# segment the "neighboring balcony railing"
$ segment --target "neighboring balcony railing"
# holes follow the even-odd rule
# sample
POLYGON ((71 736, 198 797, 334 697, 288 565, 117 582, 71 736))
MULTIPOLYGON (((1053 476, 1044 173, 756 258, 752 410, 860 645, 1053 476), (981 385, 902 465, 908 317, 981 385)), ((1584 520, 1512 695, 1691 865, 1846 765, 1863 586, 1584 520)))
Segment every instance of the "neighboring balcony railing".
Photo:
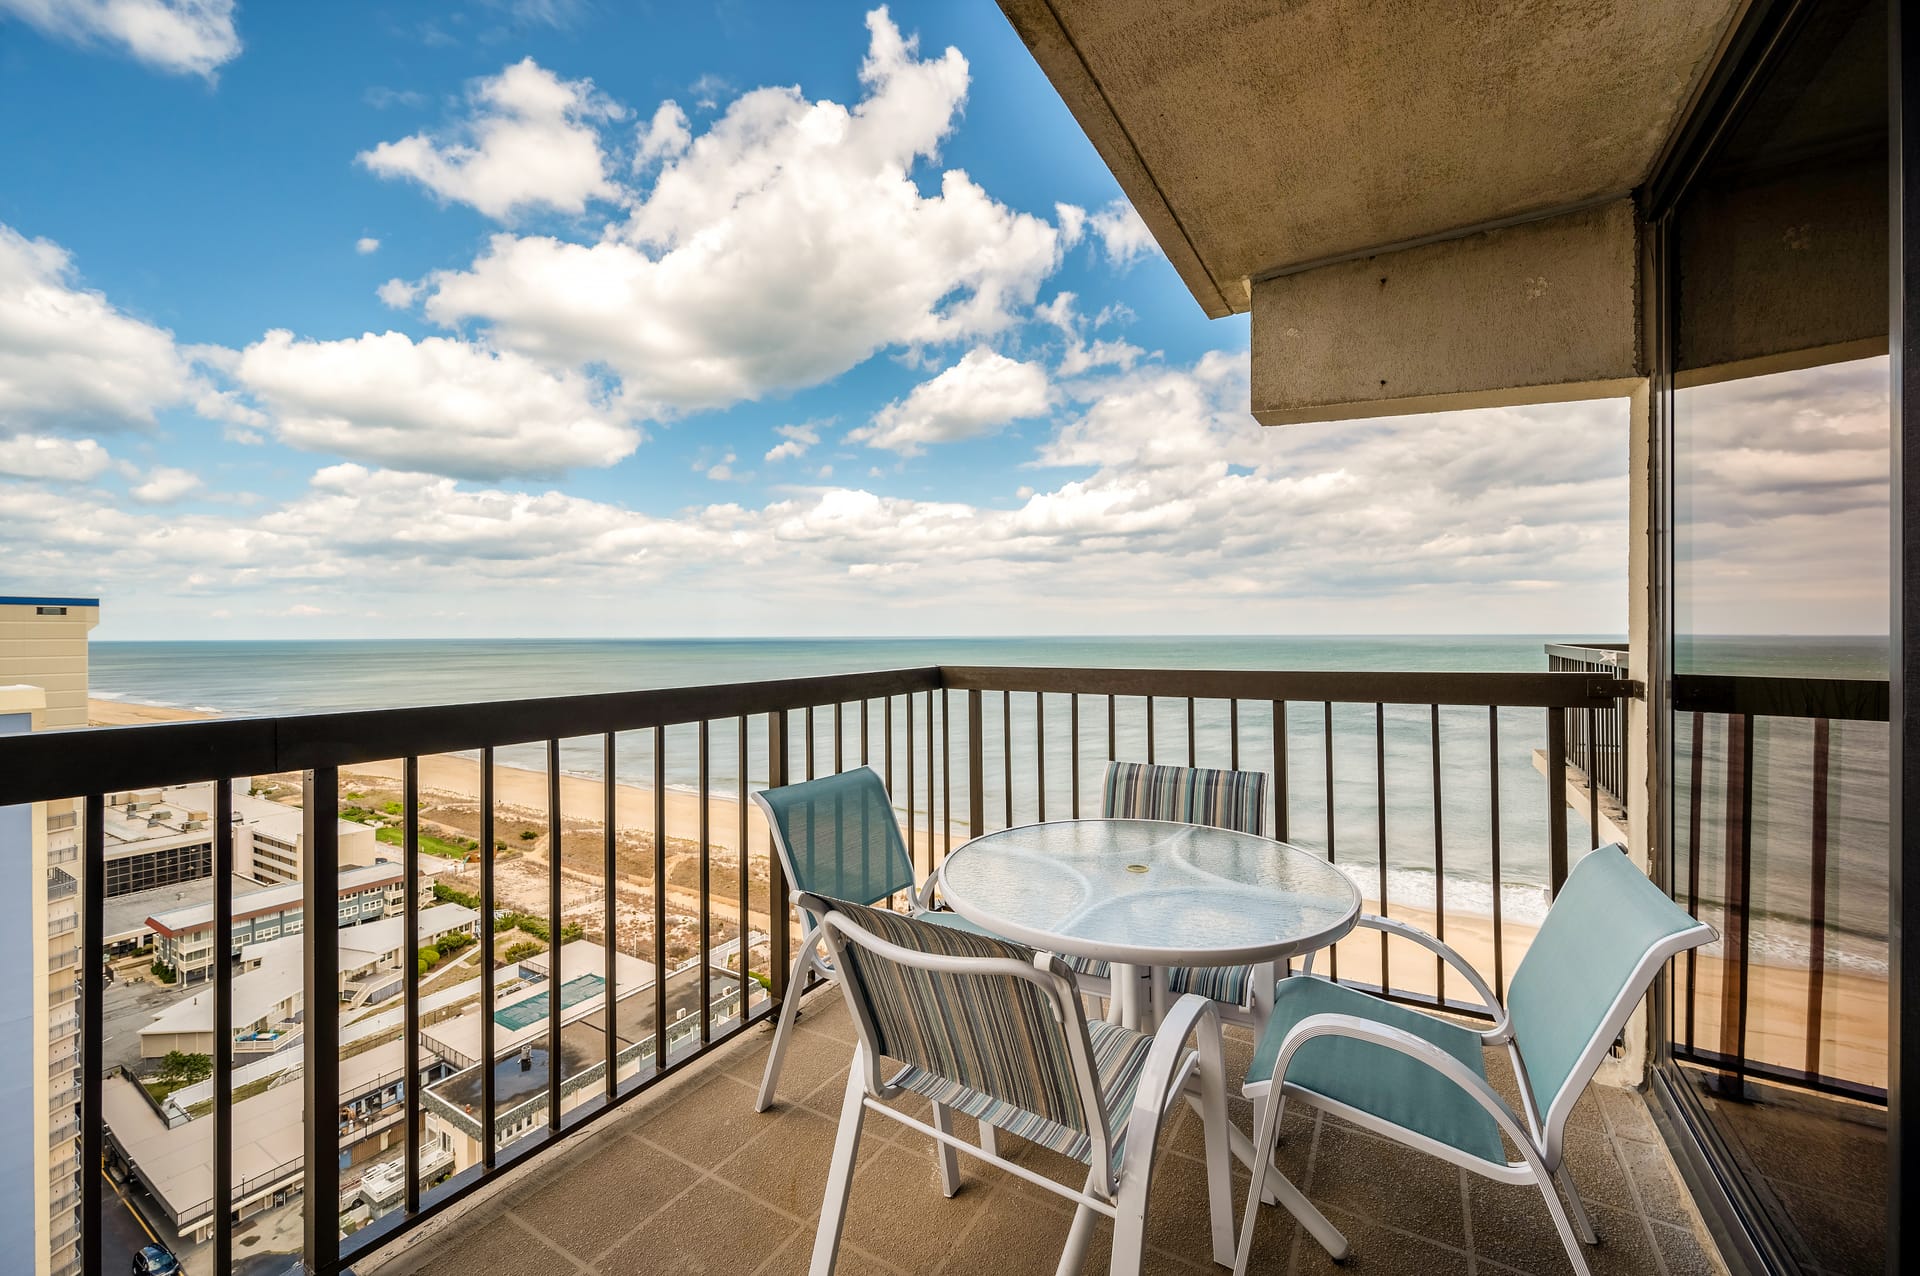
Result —
MULTIPOLYGON (((214 1151, 211 1192, 182 1207, 182 1223, 211 1229, 211 1271, 231 1269, 234 1210, 255 1196, 300 1201, 309 1270, 332 1276, 468 1197, 507 1167, 540 1154, 768 1016, 783 993, 798 932, 763 828, 749 818, 748 790, 870 763, 890 786, 918 868, 928 873, 966 837, 1018 821, 1098 814, 1101 770, 1110 758, 1269 770, 1274 833, 1346 868, 1379 909, 1412 916, 1442 934, 1484 926, 1487 969, 1503 987, 1531 931, 1516 909, 1541 907, 1568 873, 1570 832, 1565 786, 1568 718, 1609 709, 1636 689, 1611 675, 1590 673, 1403 673, 933 667, 755 683, 413 709, 206 721, 0 739, 0 802, 83 799, 82 952, 104 948, 104 794, 211 780, 214 784, 214 915, 233 915, 232 778, 301 773, 306 825, 305 916, 334 914, 344 770, 397 761, 406 916, 424 904, 419 857, 450 845, 421 827, 422 759, 453 753, 477 759, 478 951, 495 951, 498 867, 544 838, 546 914, 512 923, 544 929, 551 942, 546 995, 502 1004, 497 994, 515 968, 479 962, 476 1055, 457 1067, 449 1045, 438 1079, 407 1066, 400 1195, 396 1207, 345 1234, 340 1121, 313 1118, 356 1100, 341 1087, 376 1012, 316 1013, 338 1002, 341 931, 327 925, 303 931, 306 1013, 297 1082, 217 1050, 205 1102, 214 1151), (296 1089, 306 1143, 301 1161, 248 1171, 234 1162, 235 1085, 296 1089), (567 771, 646 780, 652 844, 624 842, 619 786, 603 783, 594 810, 565 809, 567 771), (497 769, 527 750, 544 763, 544 816, 502 824, 497 769), (583 891, 596 897, 603 966, 581 973, 558 960, 583 891), (669 779, 695 795, 691 825, 669 838, 669 779), (576 986, 598 999, 595 1014, 569 1019, 576 986), (647 981, 622 962, 641 951, 652 958, 647 981), (449 1151, 463 1138, 475 1149, 469 1164, 449 1151), (642 884, 645 908, 622 901, 642 884), (722 798, 729 827, 712 824, 722 798), (533 1057, 552 1045, 555 1067, 533 1057)), ((1395 964, 1371 936, 1343 942, 1324 970, 1399 997, 1452 1007, 1444 970, 1426 959, 1395 964)), ((443 1007, 415 962, 405 961, 398 1025, 406 1059, 443 1007)), ((102 1069, 87 1068, 82 1087, 82 1165, 106 1164, 102 1069)), ((97 959, 87 961, 81 1007, 84 1057, 104 1058, 104 999, 97 959)), ((86 1270, 100 1272, 105 1179, 88 1173, 81 1184, 86 1270)), ((233 1040, 232 967, 212 968, 213 1041, 233 1040)))
MULTIPOLYGON (((1610 706, 1567 713, 1567 760, 1585 777, 1593 804, 1589 814, 1597 814, 1599 799, 1603 796, 1624 812, 1628 806, 1625 742, 1628 735, 1627 708, 1629 696, 1620 696, 1610 706)), ((1600 674, 1623 679, 1630 677, 1625 643, 1547 644, 1548 667, 1554 671, 1600 674)))

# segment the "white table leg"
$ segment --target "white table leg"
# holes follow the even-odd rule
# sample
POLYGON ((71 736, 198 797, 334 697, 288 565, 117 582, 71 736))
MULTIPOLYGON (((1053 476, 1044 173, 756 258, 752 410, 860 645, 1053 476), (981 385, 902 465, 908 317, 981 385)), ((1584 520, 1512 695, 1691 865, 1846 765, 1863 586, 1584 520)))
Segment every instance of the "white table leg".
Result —
MULTIPOLYGON (((1255 1157, 1252 1139, 1229 1119, 1228 1126, 1229 1145, 1232 1153, 1241 1163, 1251 1168, 1255 1157)), ((1270 1206, 1278 1201, 1273 1188, 1274 1176, 1282 1174, 1275 1162, 1270 1174, 1266 1190, 1263 1194, 1262 1201, 1270 1206)), ((1184 1096, 1187 1103, 1197 1114, 1201 1114, 1200 1099, 1191 1084, 1184 1096)))
POLYGON ((1166 968, 1156 966, 1148 968, 1147 972, 1151 1021, 1143 1030, 1148 1031, 1156 1030, 1166 1015, 1170 998, 1168 984, 1168 972, 1166 968))
POLYGON ((1113 963, 1110 970, 1111 988, 1120 1006, 1120 1021, 1123 1026, 1136 1030, 1141 1030, 1141 1013, 1139 987, 1139 968, 1131 965, 1113 963))

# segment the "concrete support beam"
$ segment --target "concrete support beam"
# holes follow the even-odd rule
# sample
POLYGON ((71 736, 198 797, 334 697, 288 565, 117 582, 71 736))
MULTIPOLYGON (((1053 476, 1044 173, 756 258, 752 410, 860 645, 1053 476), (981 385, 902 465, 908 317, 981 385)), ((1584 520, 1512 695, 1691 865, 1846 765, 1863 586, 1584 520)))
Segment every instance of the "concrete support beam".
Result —
POLYGON ((1643 376, 1637 215, 1629 198, 1554 216, 1256 281, 1252 291, 1252 409, 1257 421, 1269 425, 1367 418, 1444 410, 1617 396, 1629 393, 1643 376))

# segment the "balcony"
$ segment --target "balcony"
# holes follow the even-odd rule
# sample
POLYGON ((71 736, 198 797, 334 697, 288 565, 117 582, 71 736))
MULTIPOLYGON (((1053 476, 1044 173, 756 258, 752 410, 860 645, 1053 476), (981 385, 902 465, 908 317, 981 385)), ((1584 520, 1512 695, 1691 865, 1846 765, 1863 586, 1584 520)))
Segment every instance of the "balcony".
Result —
MULTIPOLYGON (((837 989, 813 993, 785 1068, 780 1105, 763 1115, 751 1111, 770 1036, 757 1029, 596 1127, 574 1150, 505 1177, 499 1187, 365 1271, 365 1276, 461 1276, 478 1270, 805 1272, 853 1037, 837 989)), ((1279 1163, 1349 1236, 1366 1271, 1564 1273, 1565 1260, 1543 1204, 1529 1189, 1492 1184, 1391 1145, 1333 1118, 1290 1113, 1279 1163)), ((902 1127, 876 1120, 861 1155, 839 1270, 849 1273, 1052 1273, 1071 1217, 1060 1200, 1009 1175, 962 1158, 963 1189, 952 1200, 940 1197, 928 1146, 902 1127)), ((1592 1255, 1596 1273, 1703 1273, 1721 1270, 1637 1093, 1598 1087, 1580 1103, 1570 1129, 1571 1157, 1604 1244, 1592 1255)), ((1219 1271, 1208 1263, 1198 1117, 1184 1110, 1163 1134, 1148 1235, 1150 1272, 1219 1271)), ((1252 1256, 1255 1271, 1337 1271, 1284 1214, 1268 1209, 1252 1256)), ((1015 1159, 1056 1178, 1079 1178, 1063 1156, 1026 1144, 1015 1159)), ((1106 1271, 1108 1231, 1104 1221, 1088 1253, 1087 1272, 1106 1271)), ((1247 1063, 1249 1041, 1229 1032, 1228 1071, 1247 1063)), ((1236 1212, 1244 1205, 1245 1173, 1235 1166, 1236 1212)), ((1250 1108, 1236 1097, 1232 1116, 1246 1124, 1250 1108)), ((1496 1085, 1512 1094, 1510 1074, 1495 1072, 1496 1085)))
MULTIPOLYGON (((286 777, 313 818, 309 911, 331 904, 342 799, 399 806, 402 862, 417 870, 426 834, 468 838, 478 856, 431 879, 437 896, 475 909, 481 960, 467 970, 402 964, 400 1005, 305 1016, 301 1046, 265 1061, 219 1054, 194 1103, 162 1113, 131 1080, 85 1078, 82 1160, 109 1164, 151 1216, 173 1218, 190 1269, 223 1272, 263 1240, 305 1249, 314 1272, 467 1271, 523 1256, 558 1268, 795 1270, 804 1263, 851 1038, 833 989, 815 990, 777 1112, 755 1116, 751 1093, 799 933, 748 791, 869 764, 886 780, 921 875, 975 833, 1097 813, 1104 764, 1114 758, 1260 769, 1274 777, 1268 818, 1279 836, 1340 866, 1377 910, 1449 936, 1504 990, 1546 901, 1603 828, 1593 796, 1631 773, 1626 731, 1594 726, 1639 689, 1604 669, 1495 674, 933 667, 760 683, 431 708, 192 723, 0 741, 1 798, 81 797, 97 813, 104 792, 210 779, 227 802, 233 775, 286 777), (415 1042, 421 1070, 411 1085, 399 1041, 415 1042), (380 1119, 303 1120, 339 1106, 380 1119), (545 948, 561 936, 557 980, 545 948)), ((1565 1271, 1546 1209, 1525 1189, 1491 1185, 1332 1121, 1291 1112, 1283 1165, 1381 1270, 1565 1271)), ((1063 1205, 981 1166, 958 1198, 941 1200, 911 1134, 883 1130, 864 1170, 844 1270, 1050 1269, 1068 1221, 1063 1205)), ((1600 1271, 1720 1270, 1675 1172, 1630 1058, 1602 1076, 1574 1119, 1572 1166, 1608 1243, 1590 1256, 1600 1271)), ((1203 1266, 1196 1123, 1185 1113, 1167 1129, 1149 1239, 1159 1268, 1203 1266)), ((1354 936, 1337 944, 1328 968, 1343 982, 1443 1013, 1467 1013, 1431 962, 1354 936)), ((307 1006, 336 1004, 342 929, 303 932, 307 1006)), ((1273 1214, 1258 1266, 1312 1270, 1323 1255, 1273 1214)), ((1714 956, 1672 971, 1677 997, 1707 1022, 1714 956)), ((1870 1103, 1878 1076, 1850 1055, 1821 1075, 1870 1103)), ((202 989, 216 1004, 215 1039, 230 1035, 234 972, 218 966, 202 989)), ((103 1057, 102 992, 90 982, 82 1003, 88 1057, 103 1057)), ((82 1184, 85 1219, 112 1205, 97 1175, 82 1184)), ((417 911, 429 886, 410 871, 404 906, 417 911)), ((231 864, 231 835, 217 840, 216 865, 231 864)))

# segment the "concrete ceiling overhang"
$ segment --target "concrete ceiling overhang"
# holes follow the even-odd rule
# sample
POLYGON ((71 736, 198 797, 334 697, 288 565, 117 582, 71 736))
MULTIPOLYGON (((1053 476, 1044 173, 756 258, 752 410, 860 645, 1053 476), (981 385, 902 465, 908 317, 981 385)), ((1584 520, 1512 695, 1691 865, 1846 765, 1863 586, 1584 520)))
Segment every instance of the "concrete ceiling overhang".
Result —
POLYGON ((1203 309, 1214 318, 1250 309, 1254 282, 1350 259, 1617 201, 1643 182, 1745 0, 999 0, 1002 8, 1110 168, 1203 309))

